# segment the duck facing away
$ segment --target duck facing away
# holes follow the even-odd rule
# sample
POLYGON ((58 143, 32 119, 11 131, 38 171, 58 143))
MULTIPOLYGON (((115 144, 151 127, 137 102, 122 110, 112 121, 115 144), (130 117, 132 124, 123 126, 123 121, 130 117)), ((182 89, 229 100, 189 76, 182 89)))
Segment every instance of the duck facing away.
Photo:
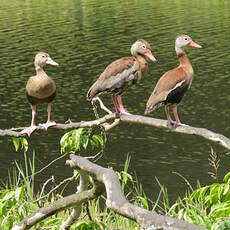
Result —
POLYGON ((175 43, 175 49, 180 63, 179 66, 165 73, 158 81, 154 90, 147 102, 146 107, 145 114, 149 113, 156 110, 163 105, 165 106, 165 110, 167 117, 169 125, 173 126, 177 126, 181 124, 178 114, 177 110, 177 106, 182 99, 186 91, 188 90, 192 83, 194 72, 191 64, 188 58, 183 49, 183 47, 188 46, 196 48, 201 48, 201 46, 194 42, 189 36, 185 35, 181 35, 176 38, 175 43), (172 103, 174 105, 173 110, 175 121, 171 119, 169 111, 169 107, 172 103))
POLYGON ((123 57, 115 61, 108 65, 104 71, 99 77, 96 82, 92 85, 87 94, 87 100, 91 100, 96 96, 102 93, 107 92, 112 94, 112 98, 115 108, 116 112, 120 114, 120 115, 125 114, 129 114, 122 104, 122 100, 121 95, 127 87, 134 84, 141 79, 142 75, 147 69, 147 62, 150 60, 154 62, 156 59, 152 54, 151 49, 149 43, 142 39, 138 39, 131 47, 131 52, 132 56, 127 57, 123 57))
POLYGON ((58 66, 58 63, 57 63, 50 58, 49 54, 43 52, 39 52, 35 57, 34 66, 35 64, 36 75, 29 78, 26 85, 26 92, 27 98, 31 106, 32 110, 32 117, 31 126, 26 128, 20 132, 22 133, 20 134, 27 134, 29 137, 36 129, 35 117, 36 115, 36 105, 42 103, 48 103, 48 109, 47 107, 48 117, 47 121, 45 124, 41 124, 47 131, 48 127, 56 125, 56 123, 51 121, 50 117, 51 113, 51 103, 55 97, 56 95, 56 86, 54 81, 47 75, 43 69, 44 66, 48 64, 49 65, 58 66))

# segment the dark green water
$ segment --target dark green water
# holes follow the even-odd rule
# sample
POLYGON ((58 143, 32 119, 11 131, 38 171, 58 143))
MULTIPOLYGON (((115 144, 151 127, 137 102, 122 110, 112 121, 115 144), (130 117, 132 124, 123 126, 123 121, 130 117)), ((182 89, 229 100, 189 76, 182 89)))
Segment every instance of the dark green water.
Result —
MULTIPOLYGON (((113 1, 99 0, 77 1, 68 0, 30 1, 0 0, 0 100, 0 128, 6 128, 30 125, 31 111, 26 99, 24 87, 29 76, 34 74, 33 60, 36 53, 41 50, 48 52, 54 60, 61 65, 57 68, 46 68, 47 73, 55 80, 57 87, 57 96, 53 104, 53 118, 58 122, 63 122, 70 118, 74 121, 86 120, 94 118, 90 104, 85 99, 88 89, 108 63, 118 58, 129 54, 131 44, 138 38, 144 38, 152 45, 152 51, 159 62, 150 64, 148 72, 139 84, 127 91, 123 97, 124 103, 132 114, 143 114, 146 102, 160 76, 178 63, 174 49, 174 38, 181 33, 186 33, 204 47, 200 50, 186 49, 195 71, 195 78, 192 86, 179 107, 179 112, 182 122, 199 127, 205 127, 230 137, 230 98, 229 94, 230 82, 229 52, 230 24, 230 1, 209 0, 199 1, 171 0, 113 1)), ((171 172, 175 171, 181 173, 194 185, 197 179, 204 183, 210 183, 208 159, 211 145, 221 158, 219 174, 221 178, 229 169, 229 158, 226 154, 226 150, 199 137, 170 133, 164 130, 137 125, 122 124, 108 133, 108 144, 106 148, 106 157, 99 162, 104 165, 109 162, 117 170, 122 170, 127 153, 132 154, 131 171, 135 171, 147 194, 152 197, 159 189, 155 180, 155 176, 168 187, 169 194, 174 197, 183 192, 186 186, 182 179, 171 172)), ((29 140, 31 149, 27 155, 32 156, 32 149, 36 150, 36 167, 40 168, 59 155, 59 141, 64 132, 50 129, 47 133, 43 132, 35 133, 29 140)), ((1 179, 5 179, 9 168, 14 164, 14 160, 23 161, 23 154, 14 152, 10 138, 0 138, 0 163, 1 179)), ((65 161, 61 161, 37 178, 37 183, 44 181, 52 175, 56 177, 57 182, 70 175, 71 170, 63 165, 65 161)), ((38 107, 38 123, 46 120, 46 105, 38 107)), ((106 95, 102 99, 108 107, 113 108, 110 96, 106 95)), ((150 116, 165 118, 163 108, 150 116)))

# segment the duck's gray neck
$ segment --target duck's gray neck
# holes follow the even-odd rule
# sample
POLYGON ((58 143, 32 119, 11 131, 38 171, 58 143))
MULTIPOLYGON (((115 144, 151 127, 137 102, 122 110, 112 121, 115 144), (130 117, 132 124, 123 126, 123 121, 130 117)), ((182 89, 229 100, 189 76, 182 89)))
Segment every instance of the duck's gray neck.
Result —
POLYGON ((181 47, 175 46, 175 49, 177 56, 181 56, 180 55, 185 53, 181 47))

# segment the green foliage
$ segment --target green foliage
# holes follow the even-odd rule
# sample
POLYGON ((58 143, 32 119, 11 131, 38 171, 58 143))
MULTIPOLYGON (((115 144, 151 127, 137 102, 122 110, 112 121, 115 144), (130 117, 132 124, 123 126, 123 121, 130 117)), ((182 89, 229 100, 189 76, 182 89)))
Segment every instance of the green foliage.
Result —
POLYGON ((12 138, 13 144, 14 146, 16 151, 18 151, 21 146, 22 151, 23 149, 25 153, 26 152, 28 151, 28 142, 26 138, 24 137, 14 137, 12 138))
MULTIPOLYGON (((147 198, 142 186, 129 172, 130 156, 128 155, 122 171, 117 173, 123 190, 128 200, 148 210, 156 210, 161 213, 173 216, 176 218, 198 225, 205 227, 211 230, 225 230, 230 229, 230 171, 225 176, 222 183, 215 183, 201 187, 200 185, 190 193, 187 193, 184 198, 178 198, 174 204, 170 206, 166 187, 162 185, 157 181, 160 187, 160 191, 155 204, 147 198)), ((0 190, 0 229, 11 229, 16 222, 18 223, 25 217, 39 208, 37 203, 34 203, 35 198, 34 191, 34 178, 35 170, 34 163, 35 155, 33 155, 33 160, 29 161, 24 153, 25 163, 24 171, 21 166, 16 162, 16 167, 9 179, 8 185, 0 190)), ((104 205, 106 198, 102 196, 88 202, 88 207, 87 212, 84 208, 78 221, 71 226, 71 229, 83 230, 100 229, 130 229, 135 230, 139 229, 138 224, 111 211, 104 205)), ((36 228, 41 229, 49 226, 49 229, 59 229, 64 220, 68 218, 71 213, 67 210, 55 215, 37 224, 36 228)), ((44 200, 42 205, 48 205, 52 202, 61 197, 55 193, 50 200, 44 200)), ((80 148, 84 148, 82 145, 80 148)))
POLYGON ((15 222, 19 222, 29 213, 38 209, 37 204, 33 203, 34 196, 33 191, 34 178, 29 175, 29 173, 33 173, 35 168, 34 163, 35 155, 33 155, 33 161, 28 162, 25 152, 24 154, 25 162, 25 166, 26 170, 24 171, 20 165, 16 162, 16 168, 13 172, 13 176, 9 174, 9 178, 8 185, 5 185, 5 188, 0 188, 0 229, 11 229, 15 222))
MULTIPOLYGON (((74 227, 75 230, 101 230, 102 228, 100 227, 102 227, 99 223, 92 221, 87 223, 86 221, 81 221, 77 223, 74 227)), ((105 225, 103 225, 103 229, 104 229, 105 229, 105 225)))
MULTIPOLYGON (((28 161, 26 154, 24 154, 25 160, 25 167, 24 171, 21 166, 16 162, 16 168, 13 172, 13 175, 9 175, 9 181, 8 185, 1 189, 0 194, 0 229, 11 229, 14 224, 19 222, 26 216, 37 210, 39 208, 36 202, 34 204, 35 196, 33 187, 34 181, 34 164, 35 154, 32 161, 28 161)), ((89 210, 92 220, 87 219, 87 212, 83 211, 79 220, 71 226, 71 229, 82 230, 116 229, 114 228, 122 229, 127 229, 138 230, 139 228, 138 224, 126 218, 124 218, 110 210, 108 210, 106 206, 102 207, 102 199, 105 203, 105 198, 101 196, 94 200, 89 202, 89 210)), ((36 229, 42 229, 47 227, 54 230, 59 229, 64 220, 68 218, 71 213, 67 210, 44 220, 36 225, 36 229)), ((126 161, 124 169, 121 174, 121 183, 126 185, 130 182, 134 182, 133 178, 127 171, 129 166, 130 156, 126 161)), ((43 206, 49 205, 49 203, 55 201, 56 198, 61 196, 54 193, 51 201, 45 199, 43 206)))
POLYGON ((103 137, 101 134, 93 134, 91 129, 77 128, 79 129, 75 129, 68 132, 63 135, 60 141, 61 149, 61 153, 64 154, 68 155, 70 152, 74 152, 74 153, 78 152, 83 149, 83 150, 87 150, 88 146, 89 148, 89 142, 92 150, 105 147, 104 146, 104 142, 103 137))
POLYGON ((126 160, 124 166, 124 170, 120 172, 116 172, 116 173, 118 177, 121 182, 122 191, 124 192, 124 189, 128 182, 128 181, 133 182, 133 178, 131 174, 128 173, 128 170, 131 158, 129 154, 128 154, 126 158, 126 160))
MULTIPOLYGON (((230 173, 228 172, 225 176, 222 183, 215 183, 201 187, 198 183, 198 188, 193 191, 192 193, 188 193, 183 199, 178 198, 176 202, 170 207, 168 202, 163 202, 165 206, 161 209, 164 210, 167 215, 171 215, 179 219, 198 225, 206 227, 208 229, 214 230, 225 229, 229 229, 230 223, 230 218, 229 220, 230 212, 230 173)), ((165 191, 164 187, 160 184, 163 198, 164 196, 164 200, 168 200, 167 195, 164 191, 165 191)))

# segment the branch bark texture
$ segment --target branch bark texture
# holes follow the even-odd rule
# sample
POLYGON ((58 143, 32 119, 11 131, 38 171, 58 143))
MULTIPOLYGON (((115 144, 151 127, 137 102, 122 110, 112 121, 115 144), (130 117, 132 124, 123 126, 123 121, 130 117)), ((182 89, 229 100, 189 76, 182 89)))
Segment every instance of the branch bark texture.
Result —
MULTIPOLYGON (((70 216, 66 219, 68 220, 64 221, 61 227, 62 230, 68 230, 73 223, 78 219, 81 213, 82 209, 82 203, 81 203, 73 207, 70 216)), ((78 170, 80 175, 80 182, 78 187, 77 188, 77 194, 87 190, 88 189, 89 181, 89 177, 87 173, 81 170, 78 170)))
MULTIPOLYGON (((205 128, 194 127, 186 125, 182 125, 175 128, 170 128, 168 125, 166 120, 159 119, 138 115, 123 115, 119 117, 117 114, 113 113, 114 114, 108 114, 101 118, 95 120, 89 121, 74 122, 70 122, 66 124, 57 123, 57 125, 51 128, 67 130, 75 128, 79 128, 94 127, 99 125, 103 125, 106 131, 111 129, 118 125, 120 122, 131 123, 146 125, 158 128, 162 128, 167 129, 172 132, 187 134, 193 135, 200 136, 210 141, 215 142, 227 149, 230 150, 230 139, 222 134, 216 133, 205 128), (107 122, 113 122, 110 124, 107 122)), ((21 136, 20 132, 24 127, 19 128, 15 128, 2 130, 0 128, 0 136, 14 136, 18 137, 21 136)), ((38 126, 37 130, 45 130, 42 126, 38 126)))
MULTIPOLYGON (((91 176, 94 180, 95 184, 93 188, 89 190, 77 193, 63 198, 46 207, 40 209, 24 219, 20 224, 15 225, 12 229, 15 230, 22 230, 29 229, 37 223, 46 218, 58 212, 73 206, 78 206, 84 203, 101 195, 105 190, 107 196, 106 203, 107 207, 111 209, 115 212, 123 216, 131 219, 137 222, 143 229, 160 230, 201 230, 202 228, 188 223, 184 221, 178 220, 168 216, 163 216, 158 214, 154 212, 149 211, 139 207, 132 204, 127 200, 122 192, 120 184, 115 172, 111 169, 105 168, 95 164, 82 157, 71 154, 70 156, 70 160, 67 160, 66 164, 72 168, 84 172, 91 176)), ((84 189, 86 188, 84 185, 84 189)))
POLYGON ((93 163, 82 157, 71 154, 70 159, 67 163, 71 167, 76 169, 80 169, 86 172, 94 178, 94 180, 104 184, 105 185, 106 193, 107 197, 106 202, 107 207, 111 209, 115 212, 121 215, 131 219, 137 222, 143 229, 147 229, 151 227, 151 229, 174 230, 180 230, 184 229, 189 230, 199 230, 203 228, 190 224, 189 224, 184 221, 177 220, 171 217, 167 216, 163 216, 158 214, 154 212, 149 211, 134 205, 130 203, 125 197, 121 189, 120 183, 115 173, 112 169, 108 169, 97 165, 93 163))
POLYGON ((104 186, 98 183, 96 183, 94 187, 92 189, 78 193, 71 195, 68 196, 58 200, 50 205, 42 208, 33 213, 29 216, 23 219, 24 220, 20 223, 15 225, 12 229, 13 230, 25 230, 29 229, 33 226, 41 221, 46 218, 53 215, 58 212, 74 206, 78 206, 88 201, 97 197, 102 194, 105 190, 104 191, 104 186))

